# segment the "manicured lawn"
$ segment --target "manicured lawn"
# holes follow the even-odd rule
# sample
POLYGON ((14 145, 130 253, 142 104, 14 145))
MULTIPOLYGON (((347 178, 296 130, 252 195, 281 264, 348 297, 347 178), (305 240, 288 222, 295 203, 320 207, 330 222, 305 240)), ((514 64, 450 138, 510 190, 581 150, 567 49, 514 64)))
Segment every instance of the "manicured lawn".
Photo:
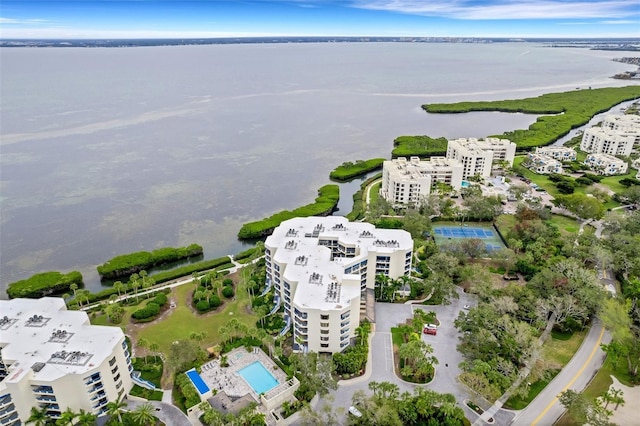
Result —
POLYGON ((168 355, 171 344, 175 341, 187 339, 192 332, 204 332, 208 333, 200 345, 204 348, 221 343, 217 330, 232 318, 236 318, 249 327, 255 327, 256 315, 249 313, 247 307, 250 300, 245 290, 236 291, 236 301, 227 301, 221 310, 201 315, 194 313, 187 304, 187 300, 193 291, 193 285, 185 284, 174 289, 173 297, 175 298, 177 306, 173 309, 171 313, 159 321, 147 325, 135 331, 134 342, 143 337, 150 342, 158 343, 160 352, 168 355))
POLYGON ((629 168, 629 173, 624 175, 614 176, 605 177, 600 183, 608 187, 613 191, 617 193, 621 192, 627 188, 619 183, 621 179, 628 178, 635 178, 636 174, 637 174, 637 170, 629 168))
POLYGON ((573 333, 570 337, 564 335, 556 336, 560 339, 552 337, 546 340, 541 350, 540 355, 546 362, 555 365, 559 368, 553 375, 553 377, 546 378, 532 383, 527 398, 511 397, 504 406, 513 409, 523 409, 538 395, 555 376, 571 359, 582 343, 587 332, 586 330, 573 333))
POLYGON ((553 214, 549 222, 557 226, 561 233, 577 233, 580 227, 580 223, 575 219, 560 215, 553 214))
POLYGON ((379 196, 379 192, 381 188, 382 182, 380 181, 371 186, 370 191, 370 204, 373 204, 378 200, 379 196))

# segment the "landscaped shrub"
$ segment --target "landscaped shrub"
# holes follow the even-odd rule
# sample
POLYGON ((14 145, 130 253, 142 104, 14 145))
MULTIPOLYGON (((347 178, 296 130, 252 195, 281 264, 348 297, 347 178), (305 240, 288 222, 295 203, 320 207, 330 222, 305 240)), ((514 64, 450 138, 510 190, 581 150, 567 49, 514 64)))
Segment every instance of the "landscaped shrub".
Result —
POLYGON ((174 390, 175 400, 179 406, 186 412, 186 409, 190 408, 200 403, 200 397, 198 392, 187 375, 183 373, 180 373, 175 375, 174 390))
POLYGON ((196 305, 196 309, 201 312, 204 312, 209 310, 210 309, 210 305, 207 299, 204 300, 200 300, 196 305))
POLYGON ((232 286, 226 286, 222 289, 222 293, 224 297, 229 298, 233 297, 235 293, 234 294, 234 290, 232 286))
POLYGON ((224 287, 228 286, 232 286, 233 285, 233 281, 231 279, 227 278, 225 278, 222 283, 224 287))
POLYGON ((168 301, 168 299, 167 295, 161 292, 158 292, 155 296, 153 301, 161 307, 165 305, 168 301))
POLYGON ((136 311, 131 314, 133 318, 140 321, 145 320, 149 320, 153 319, 157 315, 158 315, 160 311, 160 307, 157 303, 153 302, 149 302, 145 307, 136 311))
POLYGON ((73 271, 66 274, 58 272, 47 272, 36 274, 27 279, 8 284, 7 293, 9 298, 15 298, 19 297, 30 298, 38 298, 53 294, 62 293, 70 291, 70 286, 75 283, 80 288, 84 286, 83 279, 81 273, 77 271, 73 271))
POLYGON ((208 301, 210 308, 214 309, 220 306, 222 303, 221 299, 216 295, 211 295, 208 301))

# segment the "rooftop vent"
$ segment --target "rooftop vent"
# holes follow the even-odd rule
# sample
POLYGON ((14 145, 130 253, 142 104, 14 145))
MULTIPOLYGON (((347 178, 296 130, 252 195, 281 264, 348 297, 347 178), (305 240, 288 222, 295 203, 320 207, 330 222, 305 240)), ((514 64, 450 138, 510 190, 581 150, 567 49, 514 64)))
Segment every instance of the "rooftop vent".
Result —
POLYGON ((322 284, 322 275, 318 273, 314 272, 310 275, 309 282, 309 283, 314 284, 322 284))
POLYGON ((31 367, 32 370, 37 373, 38 372, 42 370, 46 364, 42 362, 35 362, 31 367))

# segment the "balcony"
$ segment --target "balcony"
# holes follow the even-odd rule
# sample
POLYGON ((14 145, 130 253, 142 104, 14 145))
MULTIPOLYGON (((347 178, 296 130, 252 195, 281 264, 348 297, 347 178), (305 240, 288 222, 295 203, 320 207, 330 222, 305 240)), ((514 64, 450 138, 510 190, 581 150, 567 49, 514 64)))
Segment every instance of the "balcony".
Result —
POLYGON ((5 425, 13 424, 13 422, 18 422, 17 424, 21 424, 19 423, 19 418, 17 412, 11 415, 11 416, 4 419, 0 420, 0 424, 5 425))
POLYGON ((95 386, 91 389, 89 390, 89 394, 91 394, 99 390, 103 389, 103 386, 101 382, 100 384, 99 384, 95 386))
POLYGON ((102 398, 106 396, 106 393, 104 391, 100 391, 94 396, 89 400, 93 401, 96 400, 100 398, 102 398))
POLYGON ((37 394, 52 394, 54 393, 52 387, 48 386, 40 386, 36 387, 32 387, 33 392, 37 394))
POLYGON ((43 402, 56 402, 57 400, 55 396, 44 395, 40 395, 36 397, 36 401, 43 402))

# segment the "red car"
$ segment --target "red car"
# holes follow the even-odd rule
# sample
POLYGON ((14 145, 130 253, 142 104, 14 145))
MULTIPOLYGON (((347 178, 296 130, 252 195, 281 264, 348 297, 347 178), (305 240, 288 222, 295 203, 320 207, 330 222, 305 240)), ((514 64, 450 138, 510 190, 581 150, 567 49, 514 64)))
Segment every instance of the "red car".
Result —
POLYGON ((425 324, 423 328, 423 333, 425 334, 432 335, 436 335, 437 333, 437 326, 433 324, 425 324))

